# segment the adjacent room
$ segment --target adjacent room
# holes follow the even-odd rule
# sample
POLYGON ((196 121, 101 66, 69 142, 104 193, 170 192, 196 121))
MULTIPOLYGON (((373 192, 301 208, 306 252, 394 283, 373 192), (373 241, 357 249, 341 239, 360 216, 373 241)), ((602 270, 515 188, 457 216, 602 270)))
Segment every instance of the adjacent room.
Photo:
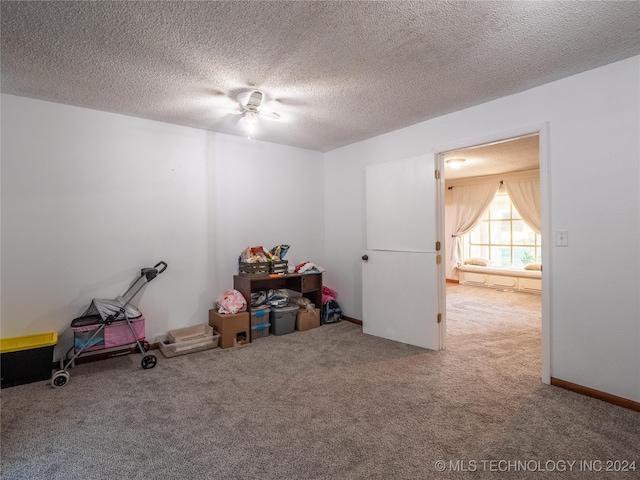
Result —
POLYGON ((639 2, 519 1, 450 2, 378 1, 26 2, 1 1, 0 136, 0 332, 2 363, 0 468, 4 479, 208 478, 215 479, 412 479, 470 475, 485 478, 600 478, 608 467, 618 479, 637 478, 640 459, 640 41, 639 2), (34 364, 45 369, 44 379, 21 381, 34 364), (493 161, 482 163, 476 154, 491 150, 493 161), (329 316, 329 297, 338 305, 329 316))
POLYGON ((516 139, 511 139, 468 149, 449 152, 445 155, 445 232, 448 242, 447 280, 468 284, 541 293, 541 262, 542 256, 541 233, 539 135, 529 135, 516 139))
POLYGON ((519 359, 513 365, 514 370, 521 367, 522 379, 541 370, 541 316, 542 308, 541 287, 541 219, 539 195, 539 135, 526 135, 521 137, 449 152, 444 155, 445 173, 445 233, 447 244, 446 268, 447 342, 448 348, 467 348, 471 356, 485 348, 497 352, 502 356, 519 359), (516 208, 511 196, 520 202, 516 208), (525 212, 526 221, 520 211, 525 212))

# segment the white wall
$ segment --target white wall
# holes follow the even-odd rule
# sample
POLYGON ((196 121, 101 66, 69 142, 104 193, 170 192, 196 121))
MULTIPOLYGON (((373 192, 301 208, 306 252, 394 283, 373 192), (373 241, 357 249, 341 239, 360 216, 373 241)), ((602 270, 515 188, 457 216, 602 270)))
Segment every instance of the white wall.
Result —
POLYGON ((361 257, 364 246, 363 225, 363 178, 365 166, 421 154, 443 151, 450 146, 475 145, 477 139, 549 122, 550 231, 568 230, 570 243, 568 248, 544 247, 551 268, 545 275, 551 285, 550 307, 551 337, 551 376, 640 402, 640 56, 622 61, 515 95, 506 97, 355 144, 325 154, 325 224, 328 274, 326 281, 339 291, 341 304, 347 315, 362 319, 361 278, 361 257))
POLYGON ((324 154, 122 116, 2 95, 2 272, 1 337, 64 330, 95 296, 110 298, 122 293, 143 267, 165 259, 170 269, 146 288, 139 305, 147 318, 147 334, 150 339, 174 328, 206 321, 206 312, 230 284, 240 250, 251 244, 292 244, 288 258, 293 264, 309 259, 327 268, 324 283, 337 290, 346 315, 362 319, 361 262, 363 247, 363 178, 366 165, 473 144, 476 139, 548 121, 551 230, 569 230, 569 248, 549 247, 551 294, 551 376, 640 402, 640 57, 635 57, 521 93, 425 122, 324 154), (593 282, 593 271, 605 281, 593 282))
POLYGON ((237 271, 237 257, 246 246, 262 245, 268 248, 284 243, 292 245, 287 257, 291 262, 310 260, 322 265, 324 258, 322 157, 320 153, 129 117, 2 94, 2 293, 0 337, 4 338, 55 331, 62 335, 55 356, 71 342, 70 321, 83 312, 93 298, 112 298, 123 293, 141 269, 164 259, 169 265, 168 270, 148 285, 135 300, 146 317, 146 336, 152 341, 167 330, 208 321, 208 310, 225 290, 232 287, 232 277, 237 271))

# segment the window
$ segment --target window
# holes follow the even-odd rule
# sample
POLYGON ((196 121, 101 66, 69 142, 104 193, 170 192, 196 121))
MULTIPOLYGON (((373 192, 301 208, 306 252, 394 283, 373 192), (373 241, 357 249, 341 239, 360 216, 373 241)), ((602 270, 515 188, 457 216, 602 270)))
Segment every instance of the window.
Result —
POLYGON ((490 259, 493 266, 511 266, 520 267, 532 263, 541 263, 541 236, 535 233, 521 218, 517 211, 513 206, 507 192, 499 191, 496 195, 482 221, 476 228, 464 237, 464 250, 468 259, 477 257, 490 259))

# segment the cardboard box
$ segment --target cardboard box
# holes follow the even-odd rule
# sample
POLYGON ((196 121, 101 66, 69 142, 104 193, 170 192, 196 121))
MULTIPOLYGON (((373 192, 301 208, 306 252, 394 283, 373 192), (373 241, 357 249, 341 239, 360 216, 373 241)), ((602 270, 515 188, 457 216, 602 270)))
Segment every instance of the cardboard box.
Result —
POLYGON ((250 343, 250 317, 248 312, 242 312, 235 314, 220 314, 217 310, 213 309, 209 311, 209 325, 213 327, 220 335, 219 344, 220 348, 227 348, 250 343))
POLYGON ((316 328, 320 326, 320 309, 317 308, 312 311, 304 309, 300 309, 297 314, 296 325, 296 330, 302 331, 311 329, 316 328))

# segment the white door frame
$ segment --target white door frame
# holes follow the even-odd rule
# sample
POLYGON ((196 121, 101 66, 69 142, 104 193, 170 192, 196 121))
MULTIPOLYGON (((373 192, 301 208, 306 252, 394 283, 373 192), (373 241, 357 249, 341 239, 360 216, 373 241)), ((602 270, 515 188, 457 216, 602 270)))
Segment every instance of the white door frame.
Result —
POLYGON ((439 253, 441 260, 438 266, 438 310, 440 313, 440 322, 438 326, 439 342, 440 349, 446 349, 446 320, 447 316, 446 307, 446 270, 445 266, 446 254, 445 227, 445 220, 444 155, 442 154, 435 154, 434 167, 440 173, 437 179, 436 188, 436 239, 440 241, 441 249, 439 253))
MULTIPOLYGON (((551 308, 552 290, 551 285, 552 259, 553 251, 551 241, 551 206, 549 142, 549 122, 544 122, 495 133, 489 134, 471 139, 461 140, 450 144, 439 146, 434 149, 435 159, 435 164, 440 171, 444 173, 444 153, 455 150, 459 150, 532 134, 539 134, 540 194, 542 232, 541 236, 544 254, 542 258, 543 279, 542 284, 541 337, 541 379, 543 383, 550 384, 551 374, 551 308)), ((438 209, 438 231, 444 233, 444 198, 439 196, 440 202, 438 209)), ((446 315, 443 315, 443 327, 440 335, 446 336, 446 315)), ((443 235, 439 235, 444 248, 445 243, 443 235)), ((440 343, 444 346, 444 337, 440 343)), ((446 258, 445 253, 443 249, 443 258, 446 258)))

